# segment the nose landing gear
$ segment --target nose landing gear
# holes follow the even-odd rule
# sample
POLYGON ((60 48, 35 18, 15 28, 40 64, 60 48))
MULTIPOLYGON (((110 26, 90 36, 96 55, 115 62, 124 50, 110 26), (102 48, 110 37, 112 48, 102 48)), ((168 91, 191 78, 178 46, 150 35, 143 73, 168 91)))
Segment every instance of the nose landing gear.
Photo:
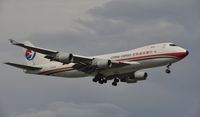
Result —
POLYGON ((165 72, 168 74, 172 73, 170 72, 172 71, 168 69, 167 68, 165 72))
POLYGON ((168 66, 167 64, 167 69, 164 71, 168 74, 172 73, 171 72, 170 68, 171 64, 169 64, 168 66))

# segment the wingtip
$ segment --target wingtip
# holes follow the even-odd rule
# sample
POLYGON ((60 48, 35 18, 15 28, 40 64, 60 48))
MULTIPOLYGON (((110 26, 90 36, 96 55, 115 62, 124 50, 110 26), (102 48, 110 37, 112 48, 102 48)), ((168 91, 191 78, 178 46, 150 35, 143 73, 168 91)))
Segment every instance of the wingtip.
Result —
POLYGON ((15 45, 19 42, 16 42, 16 41, 12 39, 7 39, 9 40, 11 44, 15 45))
POLYGON ((3 64, 9 65, 11 63, 9 62, 4 62, 3 64))

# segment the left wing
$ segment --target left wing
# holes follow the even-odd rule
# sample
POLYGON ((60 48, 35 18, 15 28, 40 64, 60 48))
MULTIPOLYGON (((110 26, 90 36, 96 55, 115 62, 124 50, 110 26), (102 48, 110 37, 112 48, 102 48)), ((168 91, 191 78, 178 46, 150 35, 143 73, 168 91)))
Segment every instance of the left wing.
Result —
MULTIPOLYGON (((46 58, 60 62, 64 63, 65 64, 64 62, 57 60, 55 59, 59 59, 60 56, 60 59, 62 55, 62 59, 63 58, 64 58, 63 56, 66 56, 67 54, 72 57, 71 55, 73 54, 70 54, 56 51, 43 48, 30 46, 23 43, 20 43, 12 39, 10 39, 8 40, 12 43, 11 44, 21 47, 32 50, 36 52, 41 53, 47 55, 45 58, 46 58)), ((87 63, 89 64, 91 59, 93 58, 83 56, 75 55, 73 55, 73 62, 81 62, 81 60, 85 62, 83 63, 87 63)))
POLYGON ((41 53, 47 56, 44 57, 53 61, 57 61, 63 63, 63 64, 74 63, 78 63, 73 66, 75 70, 76 69, 87 73, 91 73, 97 70, 99 70, 109 68, 123 67, 124 66, 131 65, 136 66, 140 64, 137 62, 130 62, 132 63, 127 62, 123 62, 106 59, 90 57, 82 56, 78 55, 74 55, 70 53, 68 53, 60 52, 43 48, 37 47, 29 46, 23 43, 16 42, 15 40, 9 39, 10 42, 14 45, 18 46, 35 51, 36 52, 41 53))
POLYGON ((31 66, 19 64, 7 62, 8 63, 3 63, 17 68, 19 68, 25 70, 39 70, 43 68, 39 67, 31 66))
POLYGON ((50 54, 54 54, 59 53, 57 51, 46 49, 37 47, 29 46, 23 43, 20 43, 12 39, 9 39, 10 43, 14 45, 22 47, 27 49, 32 50, 36 52, 41 53, 46 55, 50 54))

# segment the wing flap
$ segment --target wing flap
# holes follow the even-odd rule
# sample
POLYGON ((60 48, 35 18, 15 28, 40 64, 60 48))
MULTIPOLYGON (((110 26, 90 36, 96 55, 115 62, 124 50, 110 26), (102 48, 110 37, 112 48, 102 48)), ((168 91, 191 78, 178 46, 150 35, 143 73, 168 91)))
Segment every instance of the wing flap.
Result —
POLYGON ((7 62, 5 63, 3 63, 17 68, 19 68, 25 70, 39 70, 43 68, 39 67, 36 67, 30 66, 19 64, 7 62))

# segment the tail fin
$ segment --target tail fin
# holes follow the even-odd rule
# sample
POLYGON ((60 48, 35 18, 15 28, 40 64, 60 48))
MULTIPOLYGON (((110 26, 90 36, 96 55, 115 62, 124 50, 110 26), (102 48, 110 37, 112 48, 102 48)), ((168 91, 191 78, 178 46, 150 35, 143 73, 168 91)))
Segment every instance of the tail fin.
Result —
MULTIPOLYGON (((45 55, 44 54, 38 53, 31 50, 23 49, 24 53, 25 53, 25 57, 27 64, 31 66, 36 65, 45 64, 50 62, 50 60, 45 58, 44 59, 45 55)), ((27 41, 25 41, 24 44, 31 46, 33 46, 34 48, 34 46, 31 42, 27 41)))

